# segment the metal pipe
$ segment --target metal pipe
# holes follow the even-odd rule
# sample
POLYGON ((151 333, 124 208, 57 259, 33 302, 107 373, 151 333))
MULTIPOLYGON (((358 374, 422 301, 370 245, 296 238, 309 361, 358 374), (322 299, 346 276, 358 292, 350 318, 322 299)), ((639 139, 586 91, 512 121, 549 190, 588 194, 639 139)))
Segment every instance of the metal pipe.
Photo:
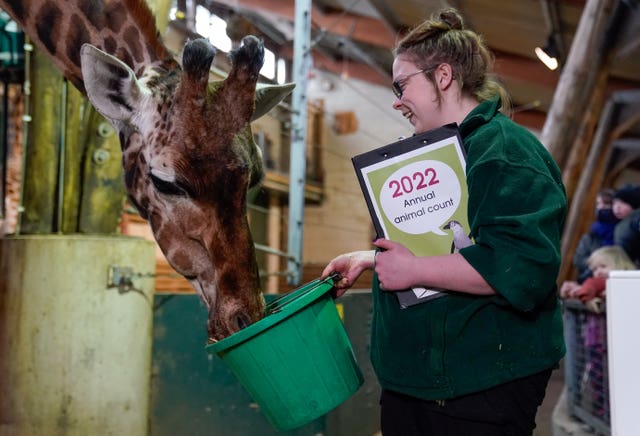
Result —
POLYGON ((311 59, 310 55, 311 13, 311 0, 295 0, 294 53, 293 73, 296 86, 293 91, 292 100, 292 116, 290 166, 289 219, 288 245, 287 249, 294 257, 288 261, 288 270, 292 272, 288 279, 288 284, 293 285, 299 284, 301 280, 302 258, 304 192, 306 176, 307 107, 307 80, 311 59))
POLYGON ((256 249, 257 250, 265 252, 269 254, 273 254, 295 261, 295 257, 293 254, 281 251, 262 244, 254 243, 254 245, 256 249))

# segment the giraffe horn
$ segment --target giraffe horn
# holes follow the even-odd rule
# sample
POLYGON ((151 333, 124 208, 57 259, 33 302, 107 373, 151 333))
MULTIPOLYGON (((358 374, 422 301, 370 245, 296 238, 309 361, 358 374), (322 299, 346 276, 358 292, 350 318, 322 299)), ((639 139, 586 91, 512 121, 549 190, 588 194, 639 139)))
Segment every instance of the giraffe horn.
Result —
POLYGON ((196 83, 199 92, 202 92, 202 88, 206 87, 209 79, 209 72, 211 65, 216 53, 216 49, 210 42, 202 38, 188 41, 184 48, 182 60, 184 71, 188 80, 196 83))

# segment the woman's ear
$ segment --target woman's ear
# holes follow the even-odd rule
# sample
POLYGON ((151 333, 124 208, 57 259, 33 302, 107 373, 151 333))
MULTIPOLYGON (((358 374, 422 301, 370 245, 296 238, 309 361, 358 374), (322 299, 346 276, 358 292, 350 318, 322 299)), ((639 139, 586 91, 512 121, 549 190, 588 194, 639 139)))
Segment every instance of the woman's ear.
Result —
POLYGON ((442 63, 435 69, 435 78, 437 86, 440 90, 444 90, 448 89, 451 85, 453 81, 453 74, 452 69, 450 65, 446 63, 442 63))

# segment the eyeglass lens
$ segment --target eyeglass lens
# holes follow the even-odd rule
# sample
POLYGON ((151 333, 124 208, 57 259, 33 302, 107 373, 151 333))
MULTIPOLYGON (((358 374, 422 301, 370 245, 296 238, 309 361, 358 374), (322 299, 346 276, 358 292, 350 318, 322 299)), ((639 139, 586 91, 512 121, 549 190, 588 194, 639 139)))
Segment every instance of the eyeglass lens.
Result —
POLYGON ((431 70, 431 68, 427 68, 420 70, 410 74, 406 76, 400 80, 393 81, 392 84, 392 90, 395 96, 399 99, 401 99, 403 95, 403 90, 402 86, 399 82, 405 82, 410 78, 418 74, 431 70))

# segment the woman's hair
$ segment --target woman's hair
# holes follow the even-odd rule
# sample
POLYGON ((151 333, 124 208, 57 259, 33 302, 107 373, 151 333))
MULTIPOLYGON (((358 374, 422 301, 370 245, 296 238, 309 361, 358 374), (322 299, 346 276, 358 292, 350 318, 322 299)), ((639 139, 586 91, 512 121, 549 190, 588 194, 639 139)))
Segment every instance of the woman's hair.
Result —
POLYGON ((429 19, 416 26, 399 41, 394 51, 394 56, 403 55, 422 69, 426 69, 425 74, 435 87, 439 101, 441 96, 438 88, 435 84, 432 68, 442 63, 448 63, 452 69, 453 78, 459 82, 462 92, 467 93, 480 101, 491 99, 497 95, 501 98, 503 111, 509 113, 511 104, 509 96, 504 87, 495 80, 490 73, 493 62, 493 56, 485 45, 481 36, 473 31, 465 28, 461 15, 454 8, 447 8, 435 14, 429 19))
POLYGON ((600 263, 610 265, 613 270, 634 270, 638 268, 632 261, 622 247, 614 245, 601 247, 592 252, 587 261, 590 268, 594 265, 600 263))

